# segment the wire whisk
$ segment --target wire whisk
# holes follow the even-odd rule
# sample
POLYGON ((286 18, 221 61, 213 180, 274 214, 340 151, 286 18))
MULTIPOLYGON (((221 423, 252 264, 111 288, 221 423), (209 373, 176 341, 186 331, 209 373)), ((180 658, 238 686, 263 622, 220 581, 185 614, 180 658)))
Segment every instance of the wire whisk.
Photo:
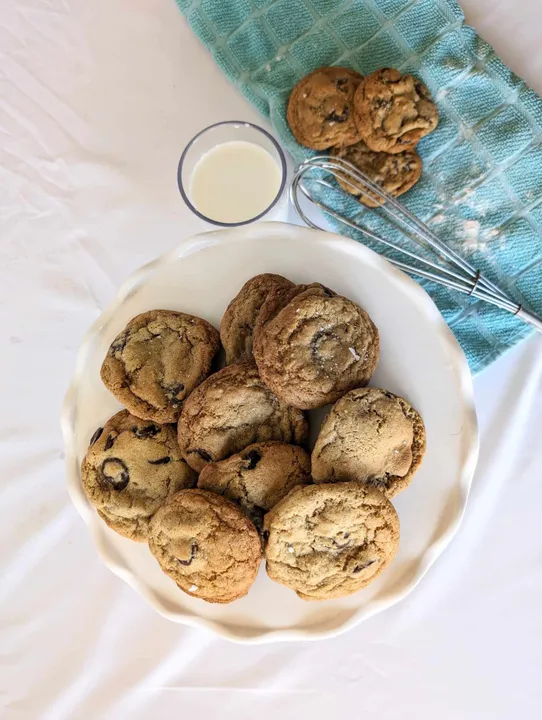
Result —
POLYGON ((291 199, 298 214, 307 225, 316 229, 324 229, 307 216, 300 203, 301 196, 344 225, 362 234, 371 240, 402 255, 402 259, 392 256, 387 258, 393 265, 414 276, 421 277, 491 304, 511 313, 542 332, 542 319, 525 309, 447 245, 424 223, 393 197, 372 181, 368 176, 346 160, 335 156, 318 155, 306 160, 297 167, 290 189, 291 199), (362 207, 367 212, 378 210, 380 215, 413 244, 425 251, 425 257, 414 250, 391 241, 357 221, 342 214, 328 204, 324 193, 317 193, 322 189, 342 194, 343 199, 353 200, 353 196, 341 187, 336 180, 351 187, 357 195, 362 195, 378 207, 362 207), (413 259, 417 265, 409 264, 413 259))

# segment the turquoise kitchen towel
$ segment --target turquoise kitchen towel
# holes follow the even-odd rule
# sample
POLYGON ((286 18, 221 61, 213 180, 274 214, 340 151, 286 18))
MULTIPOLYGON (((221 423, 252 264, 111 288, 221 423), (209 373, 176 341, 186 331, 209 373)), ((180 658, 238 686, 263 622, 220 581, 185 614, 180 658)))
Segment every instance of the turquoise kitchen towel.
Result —
MULTIPOLYGON (((264 116, 270 119, 280 140, 298 162, 312 153, 295 142, 285 121, 285 110, 290 90, 301 77, 320 65, 345 65, 366 74, 386 65, 421 76, 437 102, 441 118, 437 130, 418 144, 425 165, 421 181, 400 199, 444 239, 528 309, 542 316, 542 99, 501 62, 491 47, 464 23, 464 15, 455 0, 176 0, 194 32, 211 52, 226 75, 264 116)), ((530 328, 506 312, 428 282, 424 284, 464 349, 473 373, 481 370, 530 332, 530 328)), ((380 220, 373 212, 369 221, 377 226, 380 220)), ((347 212, 360 212, 360 206, 354 203, 347 212)))

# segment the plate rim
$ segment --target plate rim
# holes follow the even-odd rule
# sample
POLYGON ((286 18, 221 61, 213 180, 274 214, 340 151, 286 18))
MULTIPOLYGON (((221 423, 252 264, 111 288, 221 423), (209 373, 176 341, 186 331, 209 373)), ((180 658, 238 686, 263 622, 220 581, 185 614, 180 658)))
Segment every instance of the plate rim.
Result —
POLYGON ((162 616, 177 623, 210 631, 225 639, 242 644, 260 644, 285 641, 316 640, 338 636, 378 613, 394 605, 412 592, 458 531, 464 516, 478 456, 479 439, 472 378, 465 355, 458 342, 431 298, 421 285, 366 246, 348 237, 326 231, 279 222, 259 222, 243 227, 204 231, 186 238, 175 247, 135 270, 121 285, 116 295, 84 334, 76 358, 75 368, 62 404, 61 425, 66 457, 67 489, 72 502, 90 531, 99 555, 106 566, 115 574, 136 590, 162 616), (75 440, 79 383, 90 349, 103 327, 108 324, 117 310, 144 281, 162 266, 216 244, 241 242, 254 234, 272 236, 292 232, 293 227, 296 233, 312 234, 315 240, 325 244, 333 243, 359 255, 364 263, 378 268, 395 284, 401 286, 413 302, 421 308, 433 325, 441 343, 447 346, 458 383, 463 412, 463 461, 457 482, 461 495, 461 507, 455 518, 446 528, 421 554, 416 575, 408 584, 385 601, 373 601, 368 609, 358 608, 343 625, 331 629, 313 630, 306 628, 271 629, 247 636, 238 631, 237 627, 180 611, 170 612, 126 565, 105 546, 103 531, 97 521, 98 516, 90 506, 82 490, 75 440))

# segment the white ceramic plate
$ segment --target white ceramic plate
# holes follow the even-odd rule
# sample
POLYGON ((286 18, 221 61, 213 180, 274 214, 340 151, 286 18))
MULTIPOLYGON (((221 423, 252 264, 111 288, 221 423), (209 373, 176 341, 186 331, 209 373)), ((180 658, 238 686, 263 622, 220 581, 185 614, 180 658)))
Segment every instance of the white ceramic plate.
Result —
POLYGON ((248 227, 210 232, 183 241, 178 248, 140 269, 122 286, 115 301, 88 331, 79 353, 75 375, 65 400, 62 423, 67 455, 69 489, 73 502, 88 526, 105 564, 144 596, 158 612, 176 622, 201 627, 238 642, 268 642, 289 639, 315 639, 336 635, 402 599, 412 590, 456 533, 464 512, 477 456, 478 444, 471 378, 464 355, 431 299, 418 284, 359 243, 341 236, 280 223, 260 223, 248 227), (228 605, 212 605, 186 595, 162 572, 145 544, 134 543, 114 533, 100 519, 82 492, 79 467, 93 432, 121 407, 100 382, 99 369, 111 341, 134 315, 153 308, 173 309, 195 314, 218 326, 225 307, 246 280, 261 272, 279 273, 298 283, 318 281, 359 303, 368 311, 381 332, 381 359, 371 383, 404 396, 423 416, 427 430, 427 454, 410 487, 393 500, 401 520, 400 550, 391 566, 371 586, 349 597, 323 602, 307 602, 267 577, 263 563, 258 577, 248 596, 228 605))

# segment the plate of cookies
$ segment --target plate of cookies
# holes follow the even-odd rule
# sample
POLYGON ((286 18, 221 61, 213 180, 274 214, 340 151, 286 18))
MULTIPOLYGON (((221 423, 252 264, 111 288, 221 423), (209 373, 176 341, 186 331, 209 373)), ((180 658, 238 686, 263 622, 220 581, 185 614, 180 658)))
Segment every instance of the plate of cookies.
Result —
POLYGON ((133 275, 85 336, 62 416, 70 494, 107 566, 139 592, 159 613, 176 622, 201 627, 238 642, 268 642, 291 639, 316 639, 336 635, 399 601, 414 588, 457 531, 463 515, 479 449, 471 377, 463 352, 430 298, 420 286, 369 249, 346 237, 281 223, 270 222, 206 233, 186 240, 133 275))

